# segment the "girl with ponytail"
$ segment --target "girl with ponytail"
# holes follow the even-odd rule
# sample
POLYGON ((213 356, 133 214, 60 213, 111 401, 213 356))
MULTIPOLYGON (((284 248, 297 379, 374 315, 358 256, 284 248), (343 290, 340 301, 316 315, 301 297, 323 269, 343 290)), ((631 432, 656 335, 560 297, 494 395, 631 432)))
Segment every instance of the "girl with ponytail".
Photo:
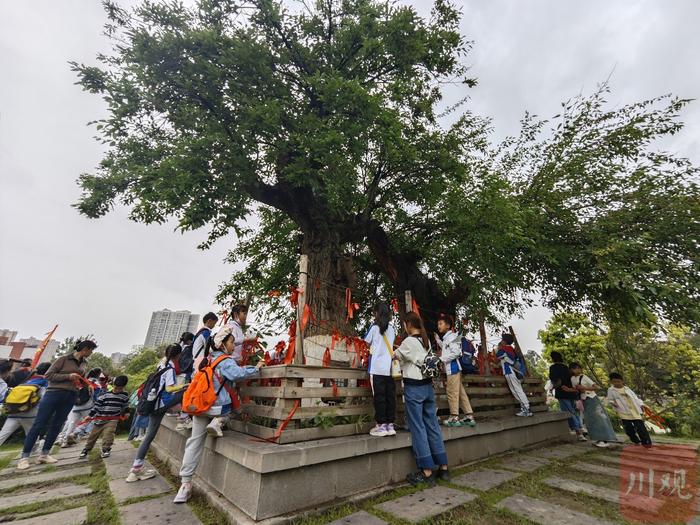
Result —
POLYGON ((399 360, 403 374, 404 396, 406 417, 412 439, 412 447, 419 471, 407 475, 407 481, 414 486, 420 483, 427 483, 431 486, 436 485, 436 478, 449 482, 448 462, 438 418, 432 379, 423 377, 421 367, 428 353, 429 341, 421 318, 415 312, 407 312, 404 321, 404 330, 408 335, 395 353, 395 358, 399 360))

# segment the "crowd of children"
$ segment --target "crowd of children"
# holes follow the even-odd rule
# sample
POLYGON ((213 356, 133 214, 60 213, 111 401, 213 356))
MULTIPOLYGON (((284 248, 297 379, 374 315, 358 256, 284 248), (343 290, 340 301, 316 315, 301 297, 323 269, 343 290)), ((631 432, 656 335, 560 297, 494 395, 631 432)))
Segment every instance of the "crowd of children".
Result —
MULTIPOLYGON (((401 340, 392 326, 390 305, 381 302, 374 309, 374 321, 365 338, 371 351, 368 369, 373 396, 376 424, 369 433, 374 437, 396 436, 397 380, 402 382, 406 421, 418 470, 406 478, 412 485, 450 479, 447 461, 433 383, 442 367, 449 412, 443 423, 447 427, 476 426, 473 411, 461 375, 475 372, 472 346, 456 329, 450 315, 440 315, 432 348, 420 315, 409 311, 401 322, 405 337, 401 340)), ((245 345, 254 339, 244 334, 248 307, 235 304, 231 321, 215 330, 219 318, 212 311, 204 316, 202 328, 195 334, 187 333, 166 348, 164 357, 148 380, 132 395, 137 404, 130 437, 141 441, 126 481, 131 483, 149 479, 157 474, 145 466, 145 458, 167 412, 179 409, 178 430, 190 430, 180 469, 181 485, 173 502, 185 503, 192 493, 192 479, 202 456, 206 436, 222 437, 226 420, 241 409, 235 383, 257 376, 266 360, 260 359, 257 366, 244 366, 245 345)), ((78 341, 72 353, 58 358, 51 366, 45 363, 23 372, 24 376, 9 389, 13 364, 0 360, 0 402, 4 399, 7 418, 0 432, 0 446, 21 425, 26 434, 18 469, 29 469, 29 458, 35 448, 40 448, 36 463, 57 463, 49 454, 54 443, 72 444, 83 434, 89 436, 79 457, 86 457, 101 437, 101 457, 109 457, 118 422, 129 417, 130 398, 126 390, 128 377, 118 375, 108 388, 106 376, 98 369, 86 370, 88 358, 97 346, 93 340, 78 341), (45 433, 43 442, 38 442, 39 434, 45 433)), ((597 446, 604 447, 617 440, 612 425, 596 392, 602 388, 584 374, 579 363, 564 364, 561 354, 552 351, 549 375, 561 411, 567 413, 570 429, 583 441, 587 440, 584 429, 597 446)), ((643 420, 645 405, 616 372, 610 374, 606 402, 617 412, 632 443, 651 447, 651 440, 643 420)), ((517 417, 533 416, 522 382, 525 372, 522 356, 514 351, 512 334, 503 334, 495 355, 511 393, 520 405, 517 417)))

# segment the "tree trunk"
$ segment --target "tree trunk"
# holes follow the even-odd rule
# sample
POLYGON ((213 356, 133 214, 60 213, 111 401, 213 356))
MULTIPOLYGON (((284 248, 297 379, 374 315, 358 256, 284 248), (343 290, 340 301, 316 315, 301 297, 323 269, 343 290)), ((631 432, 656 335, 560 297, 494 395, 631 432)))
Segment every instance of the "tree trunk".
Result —
MULTIPOLYGON (((417 261, 406 255, 393 250, 386 234, 379 224, 371 223, 368 228, 367 241, 373 255, 393 284, 395 291, 400 303, 404 304, 404 294, 405 290, 411 290, 413 298, 417 304, 429 335, 435 332, 437 327, 437 319, 440 313, 448 313, 454 317, 460 299, 459 294, 453 294, 447 295, 443 293, 436 280, 428 277, 418 267, 417 261)), ((405 312, 405 305, 401 312, 405 312)))
POLYGON ((352 266, 352 260, 350 256, 343 254, 343 246, 338 235, 327 230, 323 233, 316 231, 303 232, 302 253, 308 256, 308 277, 306 295, 306 301, 315 319, 310 319, 304 333, 306 337, 322 334, 330 334, 336 327, 342 334, 350 334, 350 326, 347 322, 346 289, 355 287, 355 276, 352 266))

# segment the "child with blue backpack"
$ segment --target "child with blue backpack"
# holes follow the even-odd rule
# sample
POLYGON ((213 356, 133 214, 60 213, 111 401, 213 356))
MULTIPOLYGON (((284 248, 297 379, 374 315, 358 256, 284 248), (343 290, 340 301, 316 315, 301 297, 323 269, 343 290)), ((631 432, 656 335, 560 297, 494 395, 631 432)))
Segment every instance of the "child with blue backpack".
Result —
POLYGON ((500 362, 504 376, 513 396, 520 404, 520 411, 514 415, 524 417, 534 416, 530 409, 529 400, 522 387, 521 380, 524 376, 523 364, 517 355, 512 345, 514 341, 512 334, 502 334, 502 338, 497 349, 496 356, 500 362))
POLYGON ((476 425, 473 415, 473 411, 468 397, 462 383, 462 339, 459 333, 453 330, 453 321, 449 315, 443 314, 438 317, 437 325, 438 331, 435 335, 436 344, 440 350, 440 359, 444 364, 446 375, 446 390, 450 414, 443 424, 449 427, 457 427, 468 425, 472 427, 476 425), (464 418, 460 418, 460 408, 465 414, 464 418))

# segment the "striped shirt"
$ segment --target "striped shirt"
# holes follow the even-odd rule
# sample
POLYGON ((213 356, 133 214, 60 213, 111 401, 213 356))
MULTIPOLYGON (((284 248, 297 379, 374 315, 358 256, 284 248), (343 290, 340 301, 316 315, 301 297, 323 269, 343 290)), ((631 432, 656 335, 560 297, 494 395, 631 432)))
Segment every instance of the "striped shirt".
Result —
POLYGON ((93 408, 90 412, 90 417, 102 418, 95 422, 99 424, 109 419, 116 419, 127 411, 128 408, 129 396, 126 392, 114 393, 116 392, 106 392, 98 397, 93 408))

